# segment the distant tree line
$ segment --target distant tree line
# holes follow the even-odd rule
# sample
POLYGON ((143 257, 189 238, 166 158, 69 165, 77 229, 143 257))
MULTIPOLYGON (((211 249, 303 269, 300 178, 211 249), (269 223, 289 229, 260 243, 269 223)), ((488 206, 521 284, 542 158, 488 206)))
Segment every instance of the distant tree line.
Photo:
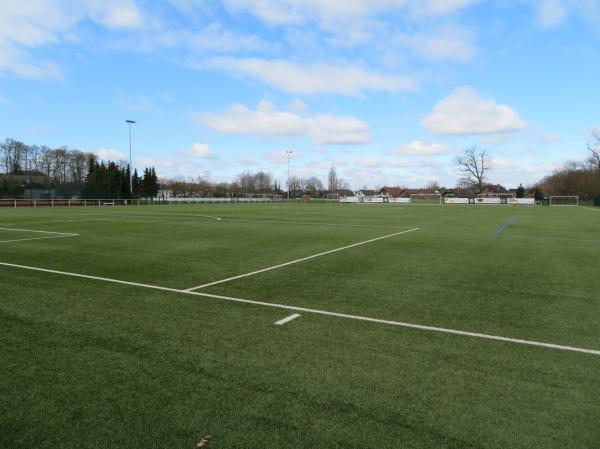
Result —
MULTIPOLYGON (((349 184, 338 176, 333 166, 328 173, 326 185, 317 177, 291 176, 283 189, 271 174, 263 171, 241 173, 231 182, 210 182, 205 175, 194 179, 175 178, 159 181, 154 167, 146 167, 140 175, 136 169, 132 175, 133 192, 129 184, 130 168, 126 161, 100 161, 95 154, 65 148, 51 148, 47 146, 28 145, 13 139, 6 139, 0 146, 0 197, 22 197, 27 192, 47 190, 48 195, 65 198, 124 198, 157 197, 162 187, 176 196, 217 196, 284 195, 289 191, 291 197, 299 197, 303 195, 320 196, 349 193, 349 184)), ((520 185, 516 192, 517 196, 532 195, 539 199, 549 195, 577 195, 585 200, 600 196, 600 127, 591 132, 591 139, 587 146, 589 157, 586 161, 573 161, 533 185, 526 188, 520 185)), ((489 152, 484 148, 474 146, 466 149, 455 161, 460 173, 457 188, 477 194, 489 188, 488 177, 493 165, 489 152)), ((427 189, 434 191, 441 189, 436 182, 428 183, 427 189)), ((505 190, 503 186, 494 186, 505 190)))
POLYGON ((552 175, 544 177, 536 186, 547 195, 576 195, 585 200, 590 200, 595 198, 597 203, 600 203, 600 128, 594 128, 591 133, 591 140, 587 143, 587 148, 589 155, 588 159, 584 161, 569 161, 562 168, 555 170, 552 175))
POLYGON ((570 161, 565 164, 562 168, 555 170, 553 174, 543 178, 536 186, 547 195, 576 195, 585 200, 590 200, 596 197, 600 196, 600 171, 586 163, 582 162, 570 161))
POLYGON ((242 197, 252 195, 286 195, 288 187, 291 197, 299 197, 303 195, 320 196, 337 193, 342 190, 349 190, 348 183, 337 176, 335 169, 332 167, 329 172, 328 180, 329 184, 327 189, 319 178, 313 176, 307 177, 291 176, 289 180, 289 187, 286 182, 285 188, 275 180, 271 173, 260 171, 254 173, 245 171, 236 176, 232 182, 212 182, 205 176, 200 176, 195 179, 175 178, 163 180, 162 185, 165 190, 170 190, 174 196, 189 196, 242 197))
MULTIPOLYGON (((46 195, 64 198, 132 198, 129 182, 129 164, 124 161, 99 161, 94 153, 71 150, 64 147, 53 149, 47 146, 29 145, 13 139, 6 139, 0 146, 0 196, 11 197, 25 196, 25 191, 45 191, 46 195)), ((139 177, 136 169, 133 174, 133 197, 155 197, 159 189, 159 183, 154 167, 144 169, 143 176, 139 177)))

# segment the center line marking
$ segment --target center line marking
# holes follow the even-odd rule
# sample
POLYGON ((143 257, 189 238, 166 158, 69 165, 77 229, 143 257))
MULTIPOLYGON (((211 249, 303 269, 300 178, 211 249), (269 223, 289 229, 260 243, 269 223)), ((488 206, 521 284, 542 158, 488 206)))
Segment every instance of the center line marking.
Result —
POLYGON ((301 262, 326 255, 344 250, 363 245, 380 240, 385 239, 404 234, 418 230, 418 228, 411 229, 391 234, 371 239, 320 253, 294 260, 270 267, 248 273, 243 274, 220 280, 183 290, 187 292, 190 292, 223 283, 254 275, 273 270, 301 262))
POLYGON ((289 316, 278 321, 273 324, 277 325, 282 325, 297 318, 301 316, 300 314, 293 314, 289 316))

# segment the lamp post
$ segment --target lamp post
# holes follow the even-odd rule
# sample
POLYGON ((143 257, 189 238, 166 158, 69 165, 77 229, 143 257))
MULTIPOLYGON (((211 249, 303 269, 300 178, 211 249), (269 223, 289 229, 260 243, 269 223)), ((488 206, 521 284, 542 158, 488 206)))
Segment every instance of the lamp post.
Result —
POLYGON ((125 123, 128 123, 129 129, 129 172, 130 170, 129 178, 131 198, 133 199, 134 195, 133 188, 132 174, 133 170, 132 163, 132 146, 131 129, 131 125, 136 123, 135 121, 127 119, 125 123))
POLYGON ((292 150, 286 150, 287 158, 288 171, 287 178, 287 198, 289 203, 290 197, 290 158, 293 152, 292 150))

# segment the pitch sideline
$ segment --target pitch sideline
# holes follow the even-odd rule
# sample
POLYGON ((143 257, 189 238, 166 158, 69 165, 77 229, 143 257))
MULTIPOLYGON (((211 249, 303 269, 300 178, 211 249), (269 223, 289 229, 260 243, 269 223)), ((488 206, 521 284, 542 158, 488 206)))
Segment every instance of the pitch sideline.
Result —
POLYGON ((4 262, 0 262, 0 266, 16 268, 94 280, 145 288, 176 293, 203 297, 248 304, 327 316, 388 325, 420 330, 484 339, 558 350, 590 354, 600 356, 600 350, 597 350, 537 341, 506 337, 488 334, 411 323, 398 321, 379 319, 375 318, 301 307, 225 296, 198 292, 194 292, 166 287, 88 275, 14 264, 4 262))

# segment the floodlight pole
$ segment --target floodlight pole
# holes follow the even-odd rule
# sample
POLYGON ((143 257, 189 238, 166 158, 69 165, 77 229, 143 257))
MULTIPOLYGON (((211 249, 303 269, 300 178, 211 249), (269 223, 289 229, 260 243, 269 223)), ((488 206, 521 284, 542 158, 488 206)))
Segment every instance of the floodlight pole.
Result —
POLYGON ((129 173, 130 189, 131 196, 132 200, 134 197, 133 186, 132 175, 133 171, 132 162, 132 142, 131 129, 131 125, 136 123, 135 121, 127 119, 125 123, 128 123, 129 129, 129 167, 130 175, 129 173))
POLYGON ((290 200, 290 160, 291 154, 294 152, 291 150, 286 150, 288 167, 287 182, 287 195, 288 203, 290 200))

